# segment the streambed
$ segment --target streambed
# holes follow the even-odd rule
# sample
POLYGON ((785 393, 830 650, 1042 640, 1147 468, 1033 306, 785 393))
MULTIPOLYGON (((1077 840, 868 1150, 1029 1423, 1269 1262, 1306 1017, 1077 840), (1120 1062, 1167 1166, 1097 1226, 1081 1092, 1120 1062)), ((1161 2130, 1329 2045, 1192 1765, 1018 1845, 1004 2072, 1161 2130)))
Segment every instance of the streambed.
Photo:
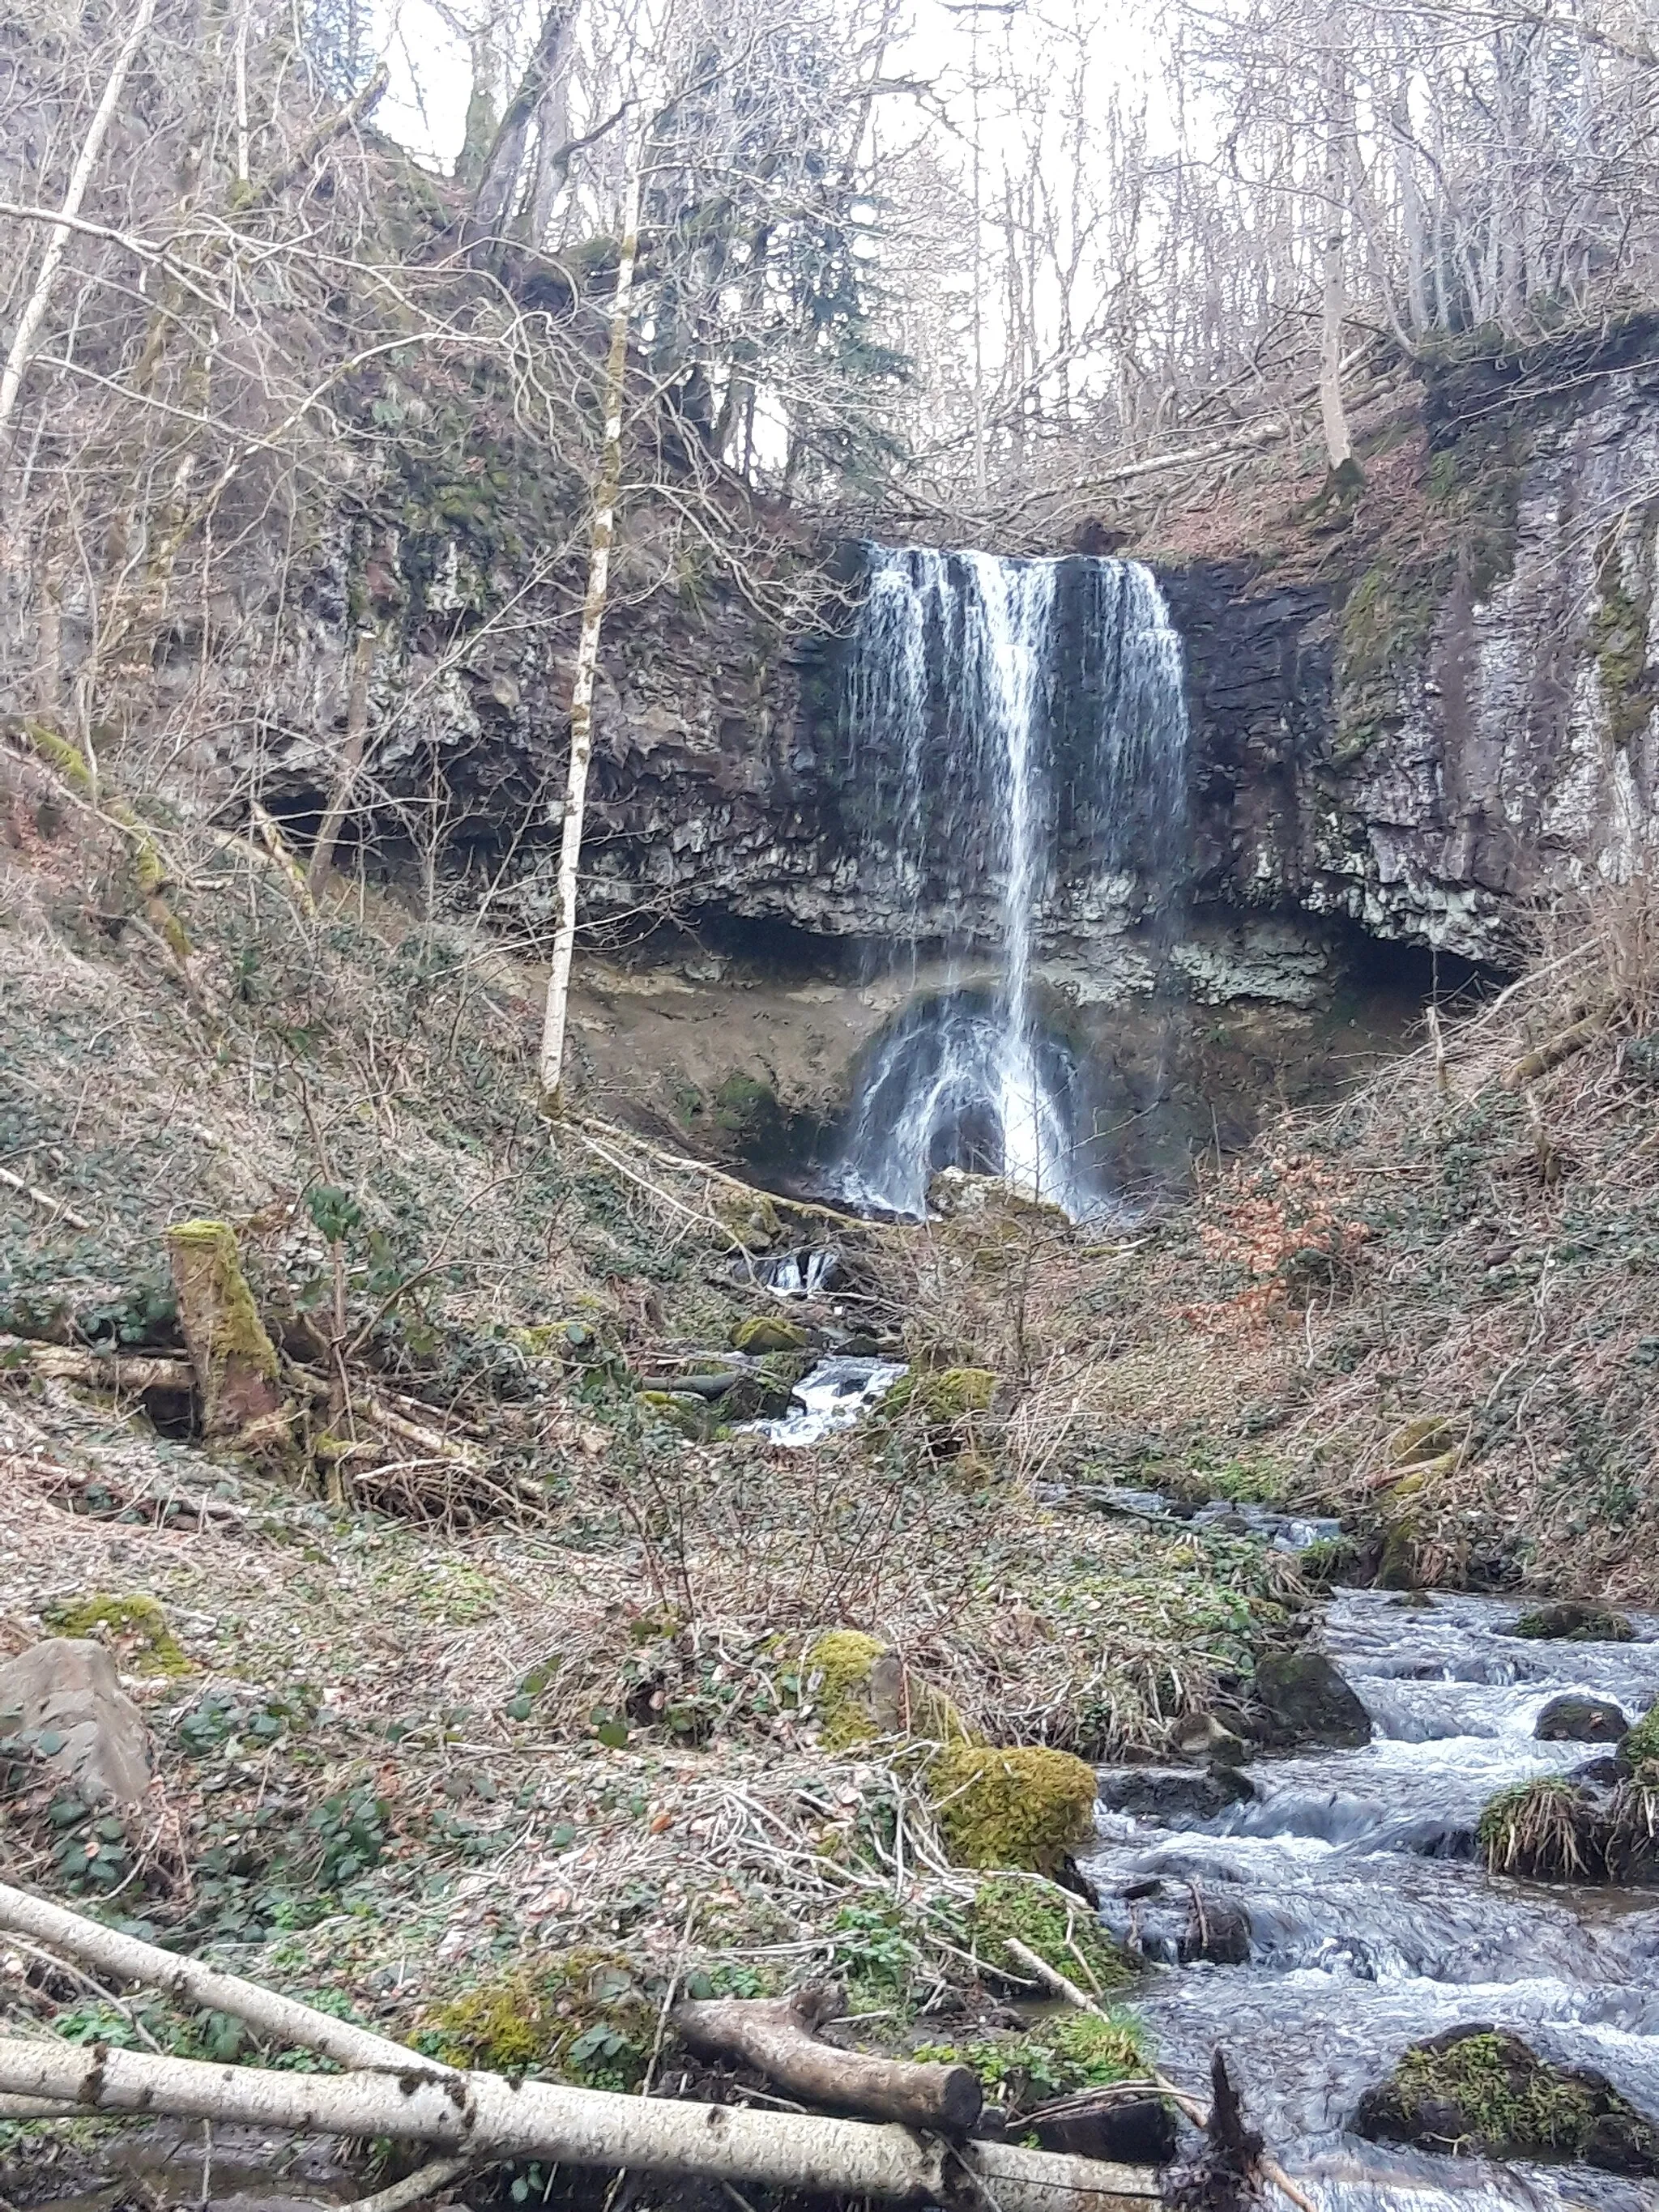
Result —
POLYGON ((1364 2142, 1346 2129, 1359 2099, 1409 2045, 1456 2024, 1496 2024, 1520 2034, 1544 2058, 1597 2069, 1641 2110, 1659 2118, 1659 1890, 1548 1887, 1488 1876, 1473 1858, 1473 1831, 1483 1803, 1498 1790, 1537 1774, 1567 1771, 1596 1753, 1593 1744, 1536 1741, 1531 1731, 1544 1704, 1567 1689, 1616 1699, 1633 1720, 1659 1697, 1659 1618, 1635 1616, 1636 1643, 1522 1642, 1500 1633, 1522 1609, 1513 1601, 1439 1595, 1423 1610, 1382 1590, 1336 1594, 1326 1618, 1325 1648, 1369 1711, 1376 1734, 1367 1747, 1261 1759, 1247 1771, 1256 1795, 1203 1820, 1101 1812, 1098 1848, 1086 1864, 1109 1923, 1156 1957, 1174 1948, 1158 1931, 1159 1907, 1199 1901, 1208 1917, 1249 1931, 1244 1963, 1166 1966, 1136 1998, 1173 2077, 1202 2083, 1214 2045, 1225 2048, 1252 2121, 1328 2212, 1655 2212, 1659 2185, 1573 2166, 1503 2166, 1364 2142))

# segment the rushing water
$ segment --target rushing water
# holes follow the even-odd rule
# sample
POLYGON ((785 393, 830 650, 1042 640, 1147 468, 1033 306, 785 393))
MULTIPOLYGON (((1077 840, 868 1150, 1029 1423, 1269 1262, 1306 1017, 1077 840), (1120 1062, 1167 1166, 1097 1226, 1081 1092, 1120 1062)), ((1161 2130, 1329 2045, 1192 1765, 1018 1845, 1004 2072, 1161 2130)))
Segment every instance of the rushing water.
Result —
POLYGON ((879 1358, 837 1356, 820 1360, 794 1389, 790 1409, 786 1415, 740 1425, 746 1431, 766 1435, 774 1443, 796 1449, 813 1444, 832 1431, 854 1425, 908 1370, 904 1364, 879 1358))
POLYGON ((1033 957, 1045 910, 1059 897, 1083 926, 1112 908, 1145 914, 1165 906, 1184 867, 1187 723, 1180 645, 1152 574, 1139 563, 1103 560, 1012 561, 980 553, 869 548, 866 592, 848 655, 844 696, 848 786, 863 802, 865 863, 882 878, 901 963, 927 943, 943 947, 954 980, 943 990, 911 1004, 878 1044, 864 1072, 835 1177, 842 1196, 860 1206, 921 1214, 931 1173, 949 1164, 998 1174, 1077 1215, 1097 1210, 1100 1195, 1087 1168, 1073 1056, 1044 1021, 1033 997, 1033 957))
POLYGON ((1141 2003, 1171 2075, 1202 2083, 1212 2046, 1223 2045, 1244 2087, 1250 2118, 1326 2212, 1655 2212, 1659 2185, 1569 2166, 1495 2166, 1362 2142, 1346 2129, 1359 2098, 1408 2045, 1456 2024, 1492 2023, 1515 2031, 1547 2059, 1595 2067, 1648 2115, 1659 2117, 1659 1893, 1550 1887, 1489 1877, 1473 1861, 1473 1829, 1485 1800, 1512 1782, 1579 1765, 1595 1747, 1533 1739, 1539 1711, 1564 1689, 1613 1698, 1634 1719, 1659 1697, 1659 1620, 1638 1620, 1636 1644, 1517 1642, 1499 1633, 1519 1610, 1513 1601, 1438 1595, 1428 1611, 1370 1590, 1340 1593, 1328 1611, 1327 1649, 1370 1713, 1376 1735, 1368 1747, 1262 1760, 1248 1771, 1256 1796, 1187 1829, 1103 1813, 1100 1848, 1090 1865, 1109 1922, 1155 1954, 1169 1946, 1155 1931, 1196 1897, 1212 1917, 1232 1906, 1249 1922, 1249 1963, 1230 1966, 1198 1963, 1155 1975, 1141 2003))

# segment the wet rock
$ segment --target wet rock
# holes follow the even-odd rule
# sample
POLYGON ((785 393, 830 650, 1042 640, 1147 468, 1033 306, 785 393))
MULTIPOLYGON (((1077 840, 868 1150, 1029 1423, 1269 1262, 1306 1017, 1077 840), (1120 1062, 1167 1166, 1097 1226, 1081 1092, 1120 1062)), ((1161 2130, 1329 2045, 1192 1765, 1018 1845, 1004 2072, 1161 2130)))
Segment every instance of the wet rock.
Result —
POLYGON ((1541 1711, 1534 1727, 1534 1739, 1545 1741, 1582 1741, 1597 1743, 1615 1743, 1624 1735, 1629 1724, 1626 1714, 1614 1702, 1588 1695, 1566 1693, 1552 1699, 1541 1711))
POLYGON ((1370 1742, 1373 1727, 1363 1705, 1328 1656, 1319 1652, 1304 1650, 1267 1656, 1256 1666, 1254 1699, 1261 1717, 1257 1730, 1267 1742, 1279 1746, 1316 1742, 1340 1747, 1358 1747, 1370 1742))
POLYGON ((1249 1781, 1232 1767, 1215 1766, 1202 1770, 1183 1767, 1142 1767, 1102 1770, 1096 1778, 1099 1802, 1108 1810, 1174 1826, 1216 1818, 1235 1803, 1251 1800, 1256 1793, 1249 1781))
POLYGON ((1635 2176, 1659 2176, 1659 2126, 1635 2109, 1602 2075, 1590 2069, 1555 2065, 1538 2057, 1521 2039, 1489 2024, 1456 2027, 1407 2051, 1389 2077, 1363 2095, 1352 2122, 1356 2132, 1372 2140, 1407 2143, 1441 2154, 1480 2154, 1497 2159, 1565 2156, 1607 2171, 1635 2176))
POLYGON ((1617 1757, 1611 1754, 1604 1754, 1584 1761, 1571 1770, 1567 1778, 1577 1786, 1607 1790, 1614 1789, 1624 1778, 1624 1771, 1617 1757))
POLYGON ((1213 1759, 1224 1768, 1247 1765, 1255 1757, 1255 1747, 1212 1712, 1204 1712, 1187 1717, 1171 1733, 1171 1744, 1183 1757, 1213 1759))
POLYGON ((1174 2156, 1176 2145, 1176 2121, 1165 2102, 1155 2096, 1109 2103, 1073 2113, 1034 2116, 1030 2124, 1042 2150, 1143 2166, 1164 2166, 1174 2156))
POLYGON ((1634 1639, 1634 1628, 1627 1617, 1599 1602, 1571 1601, 1549 1603, 1529 1610, 1501 1633, 1526 1640, 1566 1640, 1578 1642, 1627 1642, 1634 1639))
POLYGON ((1232 1966, 1248 1964, 1251 1954, 1251 1929, 1248 1912, 1237 1902, 1194 1894, 1177 1952, 1182 1964, 1204 1960, 1214 1965, 1232 1966))
POLYGON ((153 1774, 149 1735, 140 1711, 122 1691, 111 1656, 100 1643, 55 1637, 37 1644, 0 1667, 0 1753, 9 1745, 27 1753, 90 1803, 130 1808, 142 1800, 153 1774))

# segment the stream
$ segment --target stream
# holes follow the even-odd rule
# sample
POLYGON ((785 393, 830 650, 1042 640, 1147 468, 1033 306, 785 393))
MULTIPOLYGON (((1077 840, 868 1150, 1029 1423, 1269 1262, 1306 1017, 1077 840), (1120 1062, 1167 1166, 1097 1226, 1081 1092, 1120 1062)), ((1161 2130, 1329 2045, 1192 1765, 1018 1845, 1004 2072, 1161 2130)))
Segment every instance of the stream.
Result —
POLYGON ((1516 1601, 1437 1595, 1425 1609, 1381 1590, 1340 1590, 1328 1604, 1323 1646, 1366 1707, 1376 1731, 1368 1747, 1261 1758, 1246 1771, 1256 1794, 1206 1819, 1101 1811, 1098 1846, 1085 1869, 1100 1889, 1106 1923, 1155 1958, 1174 1955, 1165 1927, 1179 1926, 1195 1896, 1210 1919, 1234 1925, 1243 1964, 1164 1966, 1134 1999, 1174 2079, 1205 2084, 1212 2047, 1224 2048, 1252 2123, 1326 2212, 1655 2212, 1659 2185, 1572 2166, 1499 2165, 1364 2142, 1346 2128, 1363 2091, 1383 2076, 1407 2045, 1456 2024, 1492 2023, 1516 2032, 1544 2058, 1595 2068, 1649 2115, 1659 2115, 1659 1891, 1555 1887, 1488 1876, 1473 1858, 1473 1831, 1484 1802, 1502 1787, 1540 1773, 1566 1771, 1597 1754, 1595 1744, 1535 1741, 1531 1732, 1542 1705, 1566 1689, 1615 1698, 1632 1721, 1659 1697, 1659 1618, 1635 1616, 1636 1643, 1528 1642, 1501 1634, 1522 1608, 1516 1601))

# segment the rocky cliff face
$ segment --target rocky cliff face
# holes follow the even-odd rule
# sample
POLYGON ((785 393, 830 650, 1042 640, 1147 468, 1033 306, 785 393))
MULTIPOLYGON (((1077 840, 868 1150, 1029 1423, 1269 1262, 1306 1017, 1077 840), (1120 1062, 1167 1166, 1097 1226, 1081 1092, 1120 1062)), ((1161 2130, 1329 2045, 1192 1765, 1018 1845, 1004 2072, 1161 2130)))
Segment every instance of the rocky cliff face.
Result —
MULTIPOLYGON (((1648 849, 1659 819, 1658 685, 1650 633, 1659 507, 1659 330, 1638 323, 1591 351, 1466 359, 1429 377, 1405 456, 1349 517, 1324 518, 1301 544, 1253 563, 1188 562, 1159 576, 1185 647, 1193 745, 1191 908, 1181 957, 1201 995, 1309 1000, 1330 975, 1334 921, 1502 965, 1515 955, 1531 901, 1592 875, 1626 873, 1648 849)), ((588 854, 596 914, 785 925, 842 947, 891 934, 895 920, 857 863, 859 790, 838 748, 838 647, 830 635, 781 647, 747 605, 641 543, 610 635, 597 707, 588 854)), ((248 716, 268 796, 300 816, 319 803, 343 710, 354 591, 383 626, 370 715, 380 818, 420 825, 442 813, 450 853, 471 851, 527 916, 549 906, 574 623, 571 579, 523 591, 492 527, 461 509, 341 546, 309 598, 302 649, 265 687, 248 716)), ((1056 896, 1036 934, 1041 970, 1076 1000, 1108 1000, 1148 981, 1140 899, 1091 900, 1066 880, 1063 856, 1056 896)))

